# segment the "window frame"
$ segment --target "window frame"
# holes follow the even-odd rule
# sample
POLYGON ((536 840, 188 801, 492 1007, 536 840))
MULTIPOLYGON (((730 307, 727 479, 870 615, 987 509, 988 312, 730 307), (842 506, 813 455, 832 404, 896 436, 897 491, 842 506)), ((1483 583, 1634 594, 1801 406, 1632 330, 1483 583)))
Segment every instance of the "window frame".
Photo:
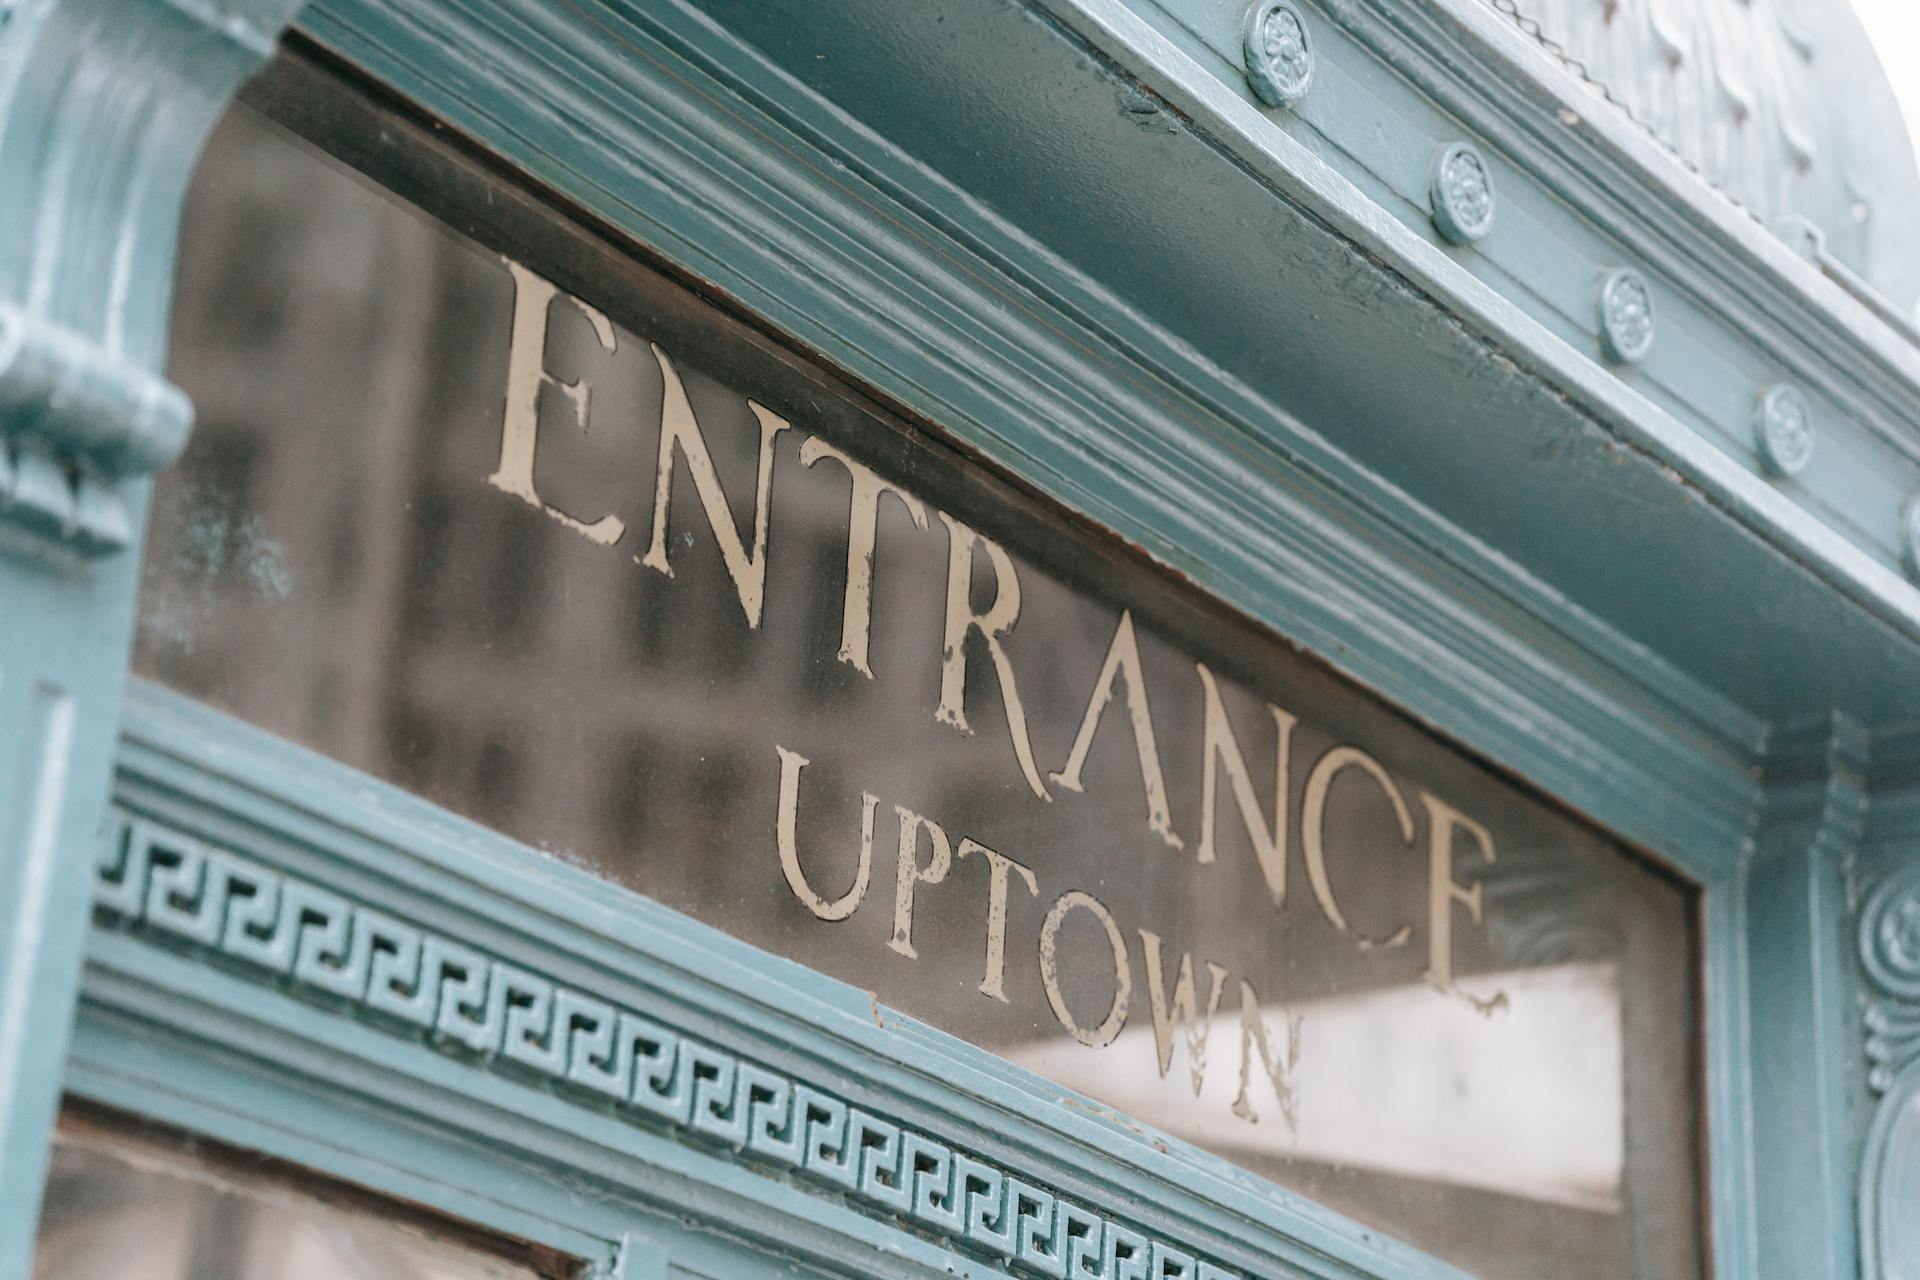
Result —
MULTIPOLYGON (((442 941, 527 968, 594 957, 597 992, 610 980, 642 1014, 927 1135, 983 1134, 977 1154, 1034 1186, 1054 1188, 1098 1214, 1108 1205, 1153 1206, 1134 1220, 1161 1239, 1246 1275, 1266 1274, 1277 1258, 1307 1276, 1438 1277, 1458 1274, 1415 1250, 1197 1151, 1174 1147, 1060 1097, 1059 1090, 980 1051, 876 1008, 864 994, 767 956, 412 798, 138 680, 128 700, 115 797, 126 810, 397 919, 436 923, 442 941), (647 942, 607 956, 610 942, 638 936, 647 942), (375 862, 406 868, 374 874, 375 862)), ((577 1117, 540 1109, 472 1062, 461 1068, 394 1044, 276 990, 271 1013, 254 1014, 229 965, 198 973, 193 956, 158 964, 111 922, 92 941, 71 1085, 75 1095, 274 1152, 538 1243, 615 1265, 621 1238, 608 1221, 639 1212, 649 1240, 666 1231, 656 1210, 691 1215, 723 1188, 741 1203, 731 1223, 762 1248, 787 1248, 818 1215, 760 1185, 767 1168, 714 1153, 688 1132, 582 1146, 577 1117), (340 1107, 331 1117, 268 1138, 261 1123, 291 1098, 327 1093, 317 1047, 346 1045, 355 1070, 379 1072, 393 1105, 340 1107), (417 1157, 390 1153, 392 1132, 445 1134, 445 1117, 412 1100, 426 1083, 462 1103, 466 1129, 489 1131, 492 1150, 444 1161, 430 1178, 410 1169, 417 1157), (171 1010, 155 1020, 184 1029, 181 999, 220 1009, 220 1031, 171 1035, 154 1073, 119 1067, 126 1022, 139 1008, 171 1010), (499 1169, 539 1159, 571 1179, 611 1179, 625 1189, 589 1215, 542 1203, 536 1188, 499 1169), (265 1077, 211 1066, 233 1044, 274 1042, 265 1077), (353 1141, 342 1145, 329 1132, 351 1113, 353 1141), (206 1088, 159 1084, 152 1076, 209 1082, 206 1088), (679 1170, 678 1186, 662 1184, 661 1170, 679 1170), (496 1175, 514 1190, 487 1190, 496 1175)), ((860 1214, 858 1197, 803 1257, 808 1265, 841 1269, 891 1236, 860 1214)), ((941 1270, 986 1261, 961 1240, 934 1241, 918 1261, 941 1270)))

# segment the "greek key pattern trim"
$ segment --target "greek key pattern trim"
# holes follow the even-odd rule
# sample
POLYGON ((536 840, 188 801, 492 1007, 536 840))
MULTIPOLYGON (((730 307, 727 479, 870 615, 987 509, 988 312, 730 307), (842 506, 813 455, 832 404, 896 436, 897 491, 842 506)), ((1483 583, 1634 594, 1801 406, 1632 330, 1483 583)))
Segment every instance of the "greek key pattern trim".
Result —
POLYGON ((143 817, 115 808, 96 865, 95 902, 101 918, 225 958, 308 997, 344 1002, 383 1026, 471 1052, 492 1070, 544 1079, 563 1093, 612 1107, 629 1123, 691 1136, 777 1166, 886 1220, 907 1220, 956 1246, 1052 1280, 1239 1280, 1234 1273, 1052 1193, 945 1142, 887 1120, 788 1075, 680 1033, 658 1022, 143 817))

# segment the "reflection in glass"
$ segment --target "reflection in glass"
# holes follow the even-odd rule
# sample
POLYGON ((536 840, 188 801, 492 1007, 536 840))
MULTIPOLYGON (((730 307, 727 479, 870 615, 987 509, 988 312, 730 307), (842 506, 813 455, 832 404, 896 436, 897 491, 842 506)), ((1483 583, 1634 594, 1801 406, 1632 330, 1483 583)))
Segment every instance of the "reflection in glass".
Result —
POLYGON ((216 135, 188 208, 170 371, 202 415, 187 457, 158 486, 136 661, 139 672, 778 953, 1493 1280, 1698 1276, 1692 894, 1294 652, 659 278, 580 235, 522 193, 425 144, 385 162, 384 177, 425 192, 490 249, 244 110, 216 135), (822 444, 895 483, 876 503, 866 673, 848 653, 852 471, 822 444), (655 534, 663 421, 691 417, 719 492, 702 492, 685 447, 670 449, 669 515, 655 534), (991 614, 1002 577, 1019 582, 1018 625, 946 646, 950 613, 991 614), (538 425, 531 477, 510 466, 514 402, 538 425), (777 854, 782 783, 794 783, 793 868, 777 854), (765 545, 755 531, 763 440, 768 491, 765 545), (510 389, 511 349, 538 386, 510 389), (1032 757, 1019 754, 1015 686, 1032 757), (875 821, 862 879, 863 810, 875 821))
POLYGON ((32 1280, 539 1280, 537 1272, 368 1211, 330 1204, 263 1176, 235 1172, 181 1152, 155 1148, 96 1133, 65 1133, 56 1144, 44 1200, 32 1280))

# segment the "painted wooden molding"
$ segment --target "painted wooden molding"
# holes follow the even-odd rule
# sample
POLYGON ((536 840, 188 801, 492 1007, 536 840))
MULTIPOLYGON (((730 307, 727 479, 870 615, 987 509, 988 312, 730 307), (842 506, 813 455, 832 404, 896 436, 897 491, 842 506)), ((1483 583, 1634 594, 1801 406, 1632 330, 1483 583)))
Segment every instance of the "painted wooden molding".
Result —
MULTIPOLYGON (((1829 456, 1866 449, 1900 461, 1871 474, 1905 478, 1916 454, 1906 427, 1920 367, 1912 339, 1691 175, 1667 150, 1609 109, 1589 113, 1588 95, 1505 17, 1482 0, 1327 0, 1319 23, 1324 84, 1349 65, 1334 52, 1344 35, 1446 112, 1446 133, 1463 128, 1515 179, 1504 183, 1503 200, 1525 219, 1535 216, 1542 196, 1579 208, 1610 243, 1585 242, 1596 267, 1628 253, 1658 289, 1670 323, 1689 313, 1690 327, 1741 368, 1752 353, 1803 387, 1830 428, 1829 456)), ((1552 345, 1533 332, 1517 344, 1601 417, 1705 490, 1751 528, 1855 600, 1914 635, 1920 625, 1911 589, 1900 580, 1899 499, 1863 501, 1857 471, 1847 485, 1831 470, 1783 495, 1754 473, 1760 460, 1744 445, 1745 417, 1691 404, 1671 419, 1625 386, 1610 389, 1543 355, 1552 345), (1724 430, 1741 459, 1740 475, 1721 466, 1731 454, 1700 446, 1724 430)), ((1287 179, 1323 185, 1293 138, 1236 98, 1227 100, 1217 66, 1177 65, 1178 23, 1152 17, 1183 6, 1122 0, 1048 0, 1052 8, 1188 115, 1228 140, 1248 163, 1285 169, 1287 179)), ((1558 310, 1507 286, 1491 306, 1470 286, 1383 235, 1382 249, 1456 308, 1500 330, 1526 329, 1508 309, 1549 326, 1590 323, 1583 309, 1558 310)), ((1341 175, 1391 181, 1395 163, 1337 162, 1341 175)), ((1328 128, 1329 153, 1364 144, 1361 129, 1328 128)), ((1203 26, 1209 6, 1194 6, 1189 22, 1203 26)), ((1494 270, 1526 271, 1517 258, 1494 270)))
POLYGON ((743 1158, 790 1173, 885 1220, 905 1219, 942 1237, 952 1248, 1058 1280, 1235 1280, 1234 1274, 1174 1244, 1056 1195, 992 1161, 846 1102, 833 1093, 569 986, 152 821, 115 809, 97 868, 95 904, 112 921, 238 964, 248 973, 408 1035, 472 1054, 485 1069, 549 1084, 585 1106, 606 1108, 628 1123, 664 1128, 680 1138, 732 1150, 743 1158))
POLYGON ((1749 1218, 1754 1261, 1749 1274, 1809 1280, 1846 1280, 1855 1272, 1851 1184, 1857 1153, 1849 1119, 1856 1074, 1850 1053, 1834 1049, 1851 1041, 1855 1017, 1849 956, 1854 943, 1848 912, 1848 876, 1860 854, 1869 808, 1873 740, 1855 721, 1833 715, 1777 729, 1766 768, 1768 809, 1755 834, 1755 852, 1743 878, 1750 1013, 1745 1037, 1754 1155, 1749 1218))
POLYGON ((298 0, 0 0, 0 601, 0 835, 0 1187, 0 1278, 28 1275, 45 1175, 47 1143, 64 1084, 64 1058, 79 986, 89 885, 87 857, 106 798, 138 583, 136 563, 111 553, 137 544, 146 498, 143 480, 183 447, 190 417, 187 399, 161 377, 177 229, 184 195, 203 138, 245 76, 268 55, 298 0))
POLYGON ((169 462, 185 443, 192 413, 185 396, 159 376, 114 355, 81 334, 13 307, 0 307, 0 409, 6 423, 6 447, 0 450, 0 517, 17 527, 68 543, 84 553, 97 554, 123 549, 133 541, 133 517, 116 483, 148 474, 169 462))
POLYGON ((658 1243, 638 1233, 628 1232, 621 1238, 610 1264, 589 1271, 589 1280, 668 1280, 667 1251, 658 1243))
POLYGON ((1770 359, 1843 408, 1848 419, 1913 457, 1902 405, 1911 394, 1920 366, 1908 338, 1889 327, 1877 310, 1824 279, 1754 218, 1709 191, 1669 150, 1611 111, 1594 111, 1575 81, 1542 65, 1550 60, 1494 6, 1475 0, 1329 0, 1329 18, 1389 65, 1432 94, 1527 173, 1634 247, 1650 270, 1690 293, 1726 301, 1725 310, 1770 359), (1510 74, 1462 75, 1459 67, 1498 66, 1510 74), (1556 111, 1574 112, 1579 128, 1568 127, 1556 111))
POLYGON ((266 58, 301 0, 244 0, 212 6, 184 0, 22 0, 0 9, 0 524, 90 556, 126 548, 136 537, 138 516, 124 488, 167 464, 183 448, 192 416, 187 398, 160 375, 179 215, 187 184, 204 138, 240 83, 266 58))

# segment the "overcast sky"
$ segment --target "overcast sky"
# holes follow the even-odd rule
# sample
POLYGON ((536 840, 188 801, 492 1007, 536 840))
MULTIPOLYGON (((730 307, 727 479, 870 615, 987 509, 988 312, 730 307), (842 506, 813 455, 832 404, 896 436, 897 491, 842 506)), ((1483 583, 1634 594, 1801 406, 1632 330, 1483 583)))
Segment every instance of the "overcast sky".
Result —
POLYGON ((1920 145, 1920 0, 1853 0, 1853 5, 1873 42, 1900 100, 1910 133, 1920 145))

